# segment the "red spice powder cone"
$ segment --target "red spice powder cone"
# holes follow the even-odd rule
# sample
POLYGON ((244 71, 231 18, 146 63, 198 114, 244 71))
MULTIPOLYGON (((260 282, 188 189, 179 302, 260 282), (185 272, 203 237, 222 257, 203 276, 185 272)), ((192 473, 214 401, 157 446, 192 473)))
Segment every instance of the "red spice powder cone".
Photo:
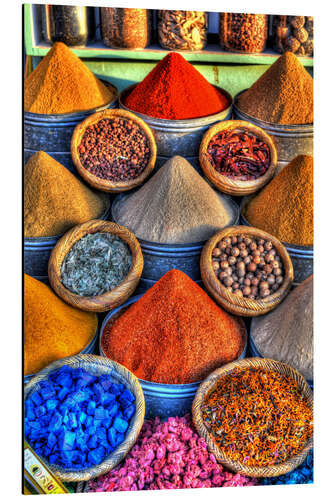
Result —
POLYGON ((202 380, 212 371, 222 365, 238 358, 244 347, 244 332, 238 320, 223 310, 190 278, 180 270, 172 270, 167 273, 117 320, 112 327, 106 329, 103 339, 103 349, 109 357, 124 365, 142 379, 154 382, 177 384, 190 383, 202 380))
POLYGON ((222 111, 228 107, 229 103, 226 97, 212 86, 197 70, 178 53, 171 52, 158 63, 142 82, 138 84, 125 100, 125 105, 132 110, 153 117, 174 120, 198 118, 215 114, 222 111))

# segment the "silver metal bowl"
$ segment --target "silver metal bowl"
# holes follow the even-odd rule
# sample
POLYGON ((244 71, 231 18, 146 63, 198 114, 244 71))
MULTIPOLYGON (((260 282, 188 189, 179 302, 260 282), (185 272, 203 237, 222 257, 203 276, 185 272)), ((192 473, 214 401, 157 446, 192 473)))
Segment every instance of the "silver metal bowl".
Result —
POLYGON ((235 119, 248 121, 261 128, 269 135, 273 138, 277 151, 278 161, 281 165, 289 163, 294 158, 299 155, 309 155, 313 156, 313 124, 299 125, 283 125, 266 122, 251 116, 239 109, 238 104, 239 96, 247 90, 246 89, 236 95, 234 99, 233 112, 235 119))
POLYGON ((214 87, 227 98, 230 104, 226 109, 213 115, 199 118, 183 120, 171 120, 151 117, 132 110, 126 107, 124 103, 125 97, 134 89, 137 84, 133 84, 122 91, 119 97, 119 107, 133 113, 145 121, 151 128, 155 138, 157 147, 157 159, 158 165, 176 155, 180 155, 190 161, 195 161, 198 157, 201 140, 207 129, 212 125, 218 122, 230 119, 232 114, 232 106, 233 100, 230 94, 226 91, 218 87, 214 87))

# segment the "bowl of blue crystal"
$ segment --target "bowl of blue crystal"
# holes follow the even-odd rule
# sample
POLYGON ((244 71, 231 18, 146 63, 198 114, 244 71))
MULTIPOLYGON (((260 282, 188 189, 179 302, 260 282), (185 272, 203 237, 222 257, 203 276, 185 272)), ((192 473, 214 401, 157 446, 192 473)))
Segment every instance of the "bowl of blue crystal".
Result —
POLYGON ((88 354, 80 354, 53 362, 33 377, 24 388, 24 427, 25 439, 51 470, 60 480, 70 482, 87 481, 106 473, 118 465, 136 442, 144 421, 145 411, 144 395, 137 377, 125 367, 107 358, 88 354))

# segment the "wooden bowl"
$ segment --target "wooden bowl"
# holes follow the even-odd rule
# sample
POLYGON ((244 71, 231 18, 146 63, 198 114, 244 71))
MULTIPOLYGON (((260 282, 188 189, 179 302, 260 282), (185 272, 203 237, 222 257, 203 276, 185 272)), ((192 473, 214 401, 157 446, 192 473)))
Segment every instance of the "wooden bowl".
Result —
POLYGON ((201 142, 199 153, 199 158, 201 167, 205 175, 218 190, 224 193, 236 196, 244 196, 256 192, 272 179, 275 173, 277 162, 277 154, 275 146, 270 136, 260 128, 248 122, 240 120, 230 120, 217 123, 207 130, 201 142), (267 144, 270 150, 271 162, 265 174, 255 180, 248 181, 231 179, 215 170, 209 159, 207 152, 208 146, 212 138, 218 133, 225 130, 233 130, 241 132, 248 132, 257 137, 267 144))
POLYGON ((54 291, 65 301, 73 306, 86 311, 101 312, 107 311, 116 307, 123 303, 132 295, 138 284, 143 270, 143 258, 140 245, 138 241, 131 231, 124 227, 109 221, 99 220, 93 220, 76 226, 69 231, 61 238, 53 249, 49 259, 48 270, 48 275, 50 283, 54 291), (61 281, 61 266, 64 259, 74 244, 87 234, 97 233, 102 232, 115 234, 124 240, 130 248, 132 255, 132 264, 128 274, 117 286, 110 291, 98 296, 81 296, 76 294, 65 288, 61 281))
POLYGON ((108 109, 92 114, 79 124, 75 128, 71 141, 71 151, 72 159, 79 173, 85 180, 88 184, 97 189, 108 192, 120 192, 129 190, 141 185, 154 169, 157 151, 156 143, 152 132, 148 125, 142 119, 130 112, 119 109, 108 109), (87 170, 82 164, 78 152, 78 147, 87 128, 88 127, 97 123, 103 119, 111 118, 120 117, 135 122, 148 139, 150 151, 150 159, 143 172, 137 178, 126 181, 120 181, 114 182, 110 180, 100 178, 87 170))
POLYGON ((49 464, 44 458, 44 461, 50 469, 60 480, 72 482, 87 481, 106 473, 115 467, 122 461, 133 446, 137 439, 144 421, 145 411, 145 402, 143 392, 140 384, 136 376, 126 368, 116 362, 104 357, 88 354, 83 355, 79 354, 52 363, 42 370, 30 380, 24 389, 24 401, 38 388, 39 384, 42 380, 46 380, 51 373, 65 365, 75 368, 82 368, 95 375, 108 374, 117 383, 122 383, 132 392, 136 399, 136 411, 132 418, 124 440, 113 453, 104 459, 102 463, 96 466, 80 470, 75 469, 69 470, 55 464, 49 464))
POLYGON ((236 315, 251 317, 265 314, 275 308, 287 295, 291 287, 294 277, 293 266, 289 255, 287 251, 280 241, 273 236, 263 231, 256 228, 244 226, 230 226, 220 231, 211 237, 206 243, 201 253, 200 264, 201 276, 205 286, 216 302, 221 305, 224 309, 236 315), (272 241, 274 247, 277 251, 283 263, 285 272, 284 280, 279 288, 272 294, 267 297, 256 300, 238 296, 228 291, 215 275, 212 265, 212 251, 221 239, 228 236, 238 236, 242 234, 261 238, 272 241))
POLYGON ((313 394, 308 384, 301 374, 286 363, 266 358, 247 358, 242 360, 230 363, 212 372, 201 384, 198 389, 192 405, 192 416, 195 427, 199 435, 206 440, 209 451, 214 454, 218 462, 234 472, 251 477, 273 477, 288 473, 300 465, 305 459, 310 451, 313 447, 313 437, 306 443, 302 451, 298 454, 281 463, 270 466, 247 466, 239 461, 235 461, 228 458, 212 439, 210 433, 204 424, 201 412, 201 408, 205 397, 213 387, 219 379, 233 372, 237 367, 244 368, 262 368, 271 371, 278 372, 290 377, 295 380, 302 393, 310 405, 313 412, 313 394))

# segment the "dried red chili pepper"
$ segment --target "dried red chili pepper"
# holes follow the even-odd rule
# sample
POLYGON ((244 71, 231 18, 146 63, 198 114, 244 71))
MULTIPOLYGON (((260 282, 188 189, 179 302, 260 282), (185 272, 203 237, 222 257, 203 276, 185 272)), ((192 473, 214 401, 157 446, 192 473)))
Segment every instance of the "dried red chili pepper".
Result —
POLYGON ((212 165, 216 171, 229 178, 240 180, 254 180, 265 174, 270 164, 270 151, 268 145, 253 134, 235 130, 225 130, 215 135, 209 143, 207 150, 207 155, 212 165))

